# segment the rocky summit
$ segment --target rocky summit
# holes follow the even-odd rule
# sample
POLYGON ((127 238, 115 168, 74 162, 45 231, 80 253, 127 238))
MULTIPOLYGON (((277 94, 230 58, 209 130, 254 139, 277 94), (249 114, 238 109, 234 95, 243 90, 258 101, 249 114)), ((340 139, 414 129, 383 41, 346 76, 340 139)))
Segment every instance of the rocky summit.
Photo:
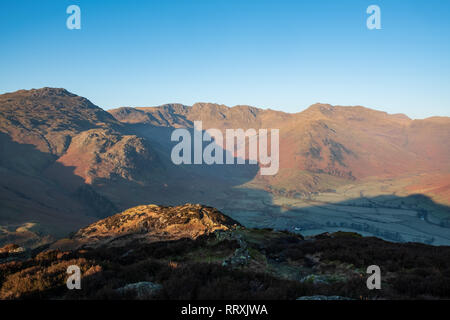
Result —
POLYGON ((78 246, 82 245, 98 247, 102 245, 119 246, 132 241, 154 242, 159 241, 176 240, 184 238, 195 239, 203 235, 208 235, 216 231, 220 230, 224 231, 233 229, 241 224, 223 214, 215 208, 205 206, 198 204, 186 204, 181 206, 168 207, 155 205, 144 205, 135 207, 92 224, 80 230, 72 237, 71 241, 63 240, 55 244, 56 247, 61 245, 68 244, 78 246))

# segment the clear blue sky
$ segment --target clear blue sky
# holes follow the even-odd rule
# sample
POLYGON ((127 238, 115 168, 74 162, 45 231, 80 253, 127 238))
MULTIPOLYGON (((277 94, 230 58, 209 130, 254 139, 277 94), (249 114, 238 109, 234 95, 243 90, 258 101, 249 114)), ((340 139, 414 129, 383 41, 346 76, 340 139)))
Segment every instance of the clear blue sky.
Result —
POLYGON ((191 104, 197 101, 222 103, 228 105, 245 104, 297 113, 316 101, 338 105, 361 105, 394 113, 404 113, 413 118, 422 118, 434 115, 450 116, 450 1, 362 0, 269 1, 263 0, 189 0, 126 1, 0 0, 0 93, 47 86, 64 88, 88 98, 94 103, 106 109, 121 106, 147 106, 173 102, 191 104), (82 30, 66 29, 66 7, 71 4, 80 5, 82 15, 82 30), (381 7, 382 30, 367 30, 366 25, 366 8, 373 3, 381 7))

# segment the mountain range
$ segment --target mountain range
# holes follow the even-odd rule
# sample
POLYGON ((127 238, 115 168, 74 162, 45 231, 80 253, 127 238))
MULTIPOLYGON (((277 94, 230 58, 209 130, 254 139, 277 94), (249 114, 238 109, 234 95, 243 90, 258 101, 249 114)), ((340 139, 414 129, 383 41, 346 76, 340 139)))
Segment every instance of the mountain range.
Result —
MULTIPOLYGON (((170 104, 154 107, 124 107, 106 111, 84 98, 59 88, 43 88, 0 94, 0 243, 16 242, 28 246, 34 246, 60 238, 89 224, 134 206, 154 203, 160 205, 181 205, 189 202, 214 206, 246 226, 282 229, 297 228, 314 232, 336 228, 358 230, 392 239, 427 241, 443 244, 450 241, 448 230, 450 221, 450 117, 441 117, 413 120, 402 114, 393 115, 359 106, 350 107, 315 104, 297 114, 245 106, 230 107, 211 103, 197 103, 191 106, 170 104), (202 121, 203 129, 280 129, 280 171, 274 176, 260 176, 258 165, 174 165, 169 157, 174 143, 169 138, 175 128, 194 130, 193 121, 202 121), (320 210, 330 210, 331 206, 351 213, 353 209, 376 214, 378 219, 396 218, 408 215, 407 228, 427 231, 416 235, 402 228, 390 229, 371 224, 374 218, 352 216, 350 222, 328 218, 301 225, 302 213, 321 218, 320 210)), ((227 150, 235 155, 236 150, 227 150)))

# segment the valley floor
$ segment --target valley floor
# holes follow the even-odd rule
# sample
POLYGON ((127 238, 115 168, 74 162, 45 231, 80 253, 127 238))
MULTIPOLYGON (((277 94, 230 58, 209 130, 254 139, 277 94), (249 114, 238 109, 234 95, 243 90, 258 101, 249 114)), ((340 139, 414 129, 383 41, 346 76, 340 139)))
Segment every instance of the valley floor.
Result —
POLYGON ((399 185, 406 182, 387 179, 383 181, 367 181, 362 183, 345 185, 332 192, 322 193, 316 193, 300 198, 291 198, 270 194, 260 189, 260 186, 251 183, 235 188, 227 195, 226 199, 216 199, 214 205, 227 214, 248 227, 264 227, 300 233, 304 235, 314 235, 326 232, 347 231, 357 232, 366 236, 375 236, 387 240, 399 242, 418 242, 436 245, 450 245, 450 229, 447 221, 450 216, 450 208, 444 205, 437 204, 427 197, 418 195, 399 194, 399 185))

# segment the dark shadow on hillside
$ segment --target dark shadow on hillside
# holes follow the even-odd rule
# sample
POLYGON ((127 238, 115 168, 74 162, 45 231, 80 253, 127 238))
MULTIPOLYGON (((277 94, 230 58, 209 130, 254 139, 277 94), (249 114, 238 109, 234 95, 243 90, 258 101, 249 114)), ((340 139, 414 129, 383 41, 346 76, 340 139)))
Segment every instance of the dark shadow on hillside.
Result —
POLYGON ((67 167, 56 161, 56 157, 48 153, 42 152, 33 145, 29 144, 21 144, 13 141, 8 134, 0 133, 0 226, 5 227, 7 231, 0 235, 0 244, 16 241, 26 246, 35 242, 39 242, 39 237, 49 235, 61 237, 97 219, 113 214, 117 209, 109 200, 94 191, 90 186, 85 184, 82 178, 74 174, 74 167, 67 167), (26 223, 34 224, 22 232, 15 232, 15 229, 26 223))
MULTIPOLYGON (((233 164, 185 164, 177 165, 173 164, 171 157, 172 148, 179 143, 170 139, 172 133, 174 129, 166 127, 155 127, 148 125, 127 125, 124 132, 142 137, 147 140, 153 151, 157 153, 157 157, 162 165, 161 168, 152 169, 150 181, 143 183, 137 183, 117 177, 112 181, 98 178, 93 185, 103 194, 107 196, 122 209, 137 205, 152 203, 163 205, 178 205, 186 203, 194 203, 211 204, 210 200, 228 193, 236 186, 243 184, 254 179, 259 169, 258 165, 244 164, 237 164, 237 158, 233 157, 233 164)), ((230 154, 222 148, 224 159, 230 154)), ((215 142, 203 142, 203 147, 209 144, 215 142)), ((193 158, 193 144, 190 152, 193 158)), ((189 129, 192 134, 193 129, 189 129)))

